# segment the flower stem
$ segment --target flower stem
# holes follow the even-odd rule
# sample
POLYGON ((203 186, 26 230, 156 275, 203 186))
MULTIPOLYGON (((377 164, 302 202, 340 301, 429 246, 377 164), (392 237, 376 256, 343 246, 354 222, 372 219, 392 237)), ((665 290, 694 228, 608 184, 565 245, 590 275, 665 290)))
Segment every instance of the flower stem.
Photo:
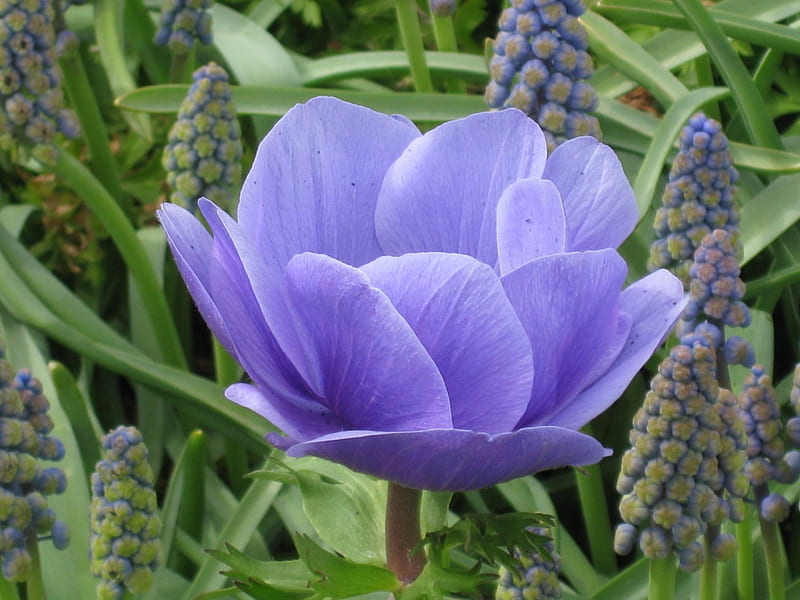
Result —
POLYGON ((718 562, 713 556, 711 552, 710 541, 719 535, 719 526, 710 526, 704 536, 705 550, 705 560, 700 575, 700 579, 699 600, 716 600, 718 593, 718 562))
POLYGON ((387 565, 403 583, 412 583, 419 575, 425 566, 426 558, 422 549, 413 550, 421 540, 420 523, 420 513, 421 491, 390 482, 388 486, 385 534, 386 532, 386 543, 387 565))
POLYGON ((665 558, 659 559, 650 559, 649 564, 649 577, 648 600, 673 600, 675 588, 675 580, 676 562, 674 556, 670 555, 665 558))
POLYGON ((28 539, 26 548, 31 558, 31 571, 26 581, 26 600, 45 600, 46 596, 42 577, 41 564, 38 547, 38 541, 34 535, 28 539))
POLYGON ((19 600, 18 588, 16 584, 7 580, 1 573, 0 575, 0 597, 4 600, 19 600))
POLYGON ((416 2, 412 0, 395 0, 395 5, 398 18, 398 23, 408 58, 412 77, 416 91, 423 93, 429 93, 434 91, 430 73, 425 59, 424 46, 418 18, 416 2))
MULTIPOLYGON (((617 567, 614 553, 607 550, 613 547, 613 541, 611 524, 609 518, 601 471, 597 464, 574 470, 576 479, 581 509, 589 544, 592 561, 599 572, 605 575, 612 575, 617 571, 617 567)), ((591 428, 589 424, 581 430, 591 436, 591 428)))
POLYGON ((736 524, 737 552, 737 592, 739 600, 755 600, 754 593, 754 585, 753 578, 754 568, 753 547, 751 535, 752 515, 750 506, 745 506, 745 516, 742 522, 736 524))
POLYGON ((768 587, 768 600, 786 600, 783 570, 783 550, 777 523, 768 521, 761 516, 759 508, 768 491, 766 484, 754 487, 755 508, 758 512, 767 569, 768 587))
MULTIPOLYGON (((452 16, 441 16, 433 15, 432 18, 435 38, 438 50, 442 52, 449 52, 458 53, 457 41, 452 16)), ((447 91, 451 93, 466 93, 466 86, 464 82, 458 79, 449 79, 446 81, 447 91)))
POLYGON ((182 53, 173 53, 170 68, 170 83, 188 83, 191 79, 191 67, 194 63, 196 50, 195 49, 196 44, 192 44, 190 51, 182 53))

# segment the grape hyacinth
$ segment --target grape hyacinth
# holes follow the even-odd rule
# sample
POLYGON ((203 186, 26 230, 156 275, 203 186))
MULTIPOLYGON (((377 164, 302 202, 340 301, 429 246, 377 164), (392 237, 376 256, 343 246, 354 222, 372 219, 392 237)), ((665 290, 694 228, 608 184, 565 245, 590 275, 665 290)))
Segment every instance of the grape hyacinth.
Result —
POLYGON ((97 587, 97 600, 118 600, 123 598, 126 589, 132 593, 140 593, 149 588, 153 580, 153 572, 159 561, 161 521, 157 513, 156 495, 153 489, 153 473, 147 461, 147 449, 137 428, 120 426, 103 437, 102 444, 105 451, 92 476, 91 529, 91 546, 92 574, 101 579, 97 587))
POLYGON ((589 114, 596 109, 598 100, 596 92, 586 80, 594 73, 593 61, 587 51, 588 43, 585 29, 578 19, 587 9, 583 0, 511 0, 511 5, 502 12, 499 21, 499 31, 493 45, 494 53, 489 66, 491 79, 485 91, 486 102, 491 108, 515 107, 525 112, 543 128, 549 152, 568 139, 580 136, 592 136, 599 139, 601 134, 597 118, 589 114))
POLYGON ((49 402, 42 392, 41 383, 27 370, 20 370, 15 374, 8 360, 0 357, 0 559, 3 576, 10 581, 23 581, 28 578, 33 562, 27 548, 28 544, 36 544, 39 537, 50 537, 57 549, 64 549, 70 540, 65 523, 56 520, 55 512, 47 505, 47 496, 64 493, 67 483, 63 470, 57 467, 42 467, 39 460, 56 461, 63 459, 64 448, 59 439, 50 434, 54 425, 48 414, 49 402))
POLYGON ((154 41, 156 45, 166 45, 176 54, 184 54, 189 53, 196 39, 204 45, 212 44, 212 20, 209 11, 213 4, 212 0, 163 0, 159 28, 156 33, 154 41))
POLYGON ((241 175, 240 161, 242 154, 241 132, 232 98, 227 74, 223 68, 213 62, 196 70, 193 76, 194 81, 178 112, 177 120, 170 131, 168 144, 165 149, 162 162, 167 174, 167 181, 172 190, 170 201, 185 208, 195 210, 197 197, 206 197, 223 206, 232 207, 234 196, 233 188, 240 183, 241 175))
MULTIPOLYGON (((495 596, 495 600, 554 600, 561 597, 561 592, 559 580, 560 567, 560 559, 552 539, 542 544, 549 554, 549 558, 537 552, 526 554, 515 551, 515 556, 519 561, 514 569, 500 568, 498 585, 495 596)), ((549 536, 547 528, 531 528, 532 532, 542 536, 549 536)))
POLYGON ((788 515, 790 507, 789 501, 778 493, 769 493, 769 483, 773 481, 784 484, 794 483, 798 476, 798 466, 795 452, 785 453, 783 434, 783 425, 774 389, 770 378, 761 366, 754 366, 746 379, 739 397, 739 404, 748 437, 747 460, 744 471, 752 485, 760 515, 765 521, 776 522, 784 520, 788 515))
POLYGON ((682 569, 691 571, 701 567, 707 551, 699 538, 703 533, 708 537, 714 558, 720 560, 728 558, 736 542, 727 535, 719 533, 718 526, 728 519, 738 523, 744 516, 744 498, 750 488, 743 471, 747 438, 733 394, 718 385, 715 349, 717 342, 704 332, 686 334, 660 365, 658 374, 653 378, 643 406, 635 415, 630 438, 632 446, 622 457, 622 469, 616 488, 621 495, 620 512, 625 523, 618 527, 615 538, 615 549, 620 555, 630 552, 638 535, 639 544, 645 556, 652 559, 664 558, 674 551, 682 569))
POLYGON ((73 112, 65 108, 63 91, 61 86, 62 74, 56 60, 56 36, 53 23, 56 11, 50 0, 9 0, 0 5, 0 63, 2 70, 0 77, 0 148, 9 149, 14 141, 23 146, 31 148, 33 156, 45 163, 51 163, 56 160, 58 152, 54 144, 57 134, 61 133, 68 138, 76 138, 79 133, 78 121, 73 112))
POLYGON ((727 232, 732 246, 737 248, 739 213, 735 200, 735 184, 738 179, 738 172, 734 167, 728 141, 719 123, 701 113, 696 113, 682 130, 680 137, 680 150, 674 161, 662 199, 662 206, 657 210, 654 225, 658 239, 652 245, 648 264, 649 268, 669 268, 687 283, 693 255, 703 239, 714 230, 721 229, 727 232))

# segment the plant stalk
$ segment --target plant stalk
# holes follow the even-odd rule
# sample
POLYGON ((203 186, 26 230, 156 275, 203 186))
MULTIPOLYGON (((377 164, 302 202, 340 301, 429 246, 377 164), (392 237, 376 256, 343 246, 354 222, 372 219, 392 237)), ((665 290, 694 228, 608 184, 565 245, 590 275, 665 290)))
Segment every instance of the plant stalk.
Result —
POLYGON ((676 563, 674 556, 670 555, 665 558, 649 560, 649 571, 648 600, 674 600, 676 563))
POLYGON ((420 547, 415 549, 421 540, 420 519, 421 490, 409 488, 390 482, 388 486, 386 518, 385 526, 387 565, 396 575, 401 582, 408 584, 414 581, 421 573, 427 561, 424 552, 420 547))
POLYGON ((417 6, 415 0, 394 0, 401 34, 408 58, 412 78, 416 91, 422 93, 430 93, 434 91, 431 76, 426 61, 422 36, 417 13, 417 6))

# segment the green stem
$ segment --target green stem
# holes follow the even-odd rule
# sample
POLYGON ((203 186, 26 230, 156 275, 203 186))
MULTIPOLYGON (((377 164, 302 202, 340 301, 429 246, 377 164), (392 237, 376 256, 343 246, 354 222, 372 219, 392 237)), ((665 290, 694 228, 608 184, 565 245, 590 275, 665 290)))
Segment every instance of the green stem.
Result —
POLYGON ((753 576, 754 570, 754 560, 753 547, 751 535, 752 523, 752 512, 750 506, 745 506, 745 516, 742 522, 736 524, 737 552, 737 586, 738 600, 755 600, 753 576))
POLYGON ((116 200, 121 203, 125 202, 123 209, 130 214, 131 207, 121 188, 117 164, 111 152, 106 127, 82 61, 79 52, 75 50, 60 58, 59 62, 64 75, 63 83, 71 102, 71 106, 77 115, 82 127, 82 132, 88 146, 92 168, 97 177, 116 200))
POLYGON ((38 542, 35 535, 27 540, 26 548, 31 558, 31 571, 25 583, 26 591, 26 600, 46 600, 46 596, 42 574, 41 564, 38 547, 38 542))
POLYGON ((670 554, 668 557, 660 559, 649 559, 649 571, 648 600, 674 600, 676 563, 674 556, 670 554))
MULTIPOLYGON (((434 33, 438 50, 442 52, 449 52, 458 53, 458 48, 457 41, 452 16, 441 16, 433 15, 432 18, 434 33)), ((447 91, 451 93, 456 93, 465 94, 467 90, 465 82, 458 79, 449 79, 446 81, 447 91)))
MULTIPOLYGON (((239 441, 226 436, 224 440, 225 452, 225 459, 228 475, 228 480, 235 494, 240 497, 246 490, 246 481, 245 477, 249 470, 248 465, 247 451, 239 441)), ((231 385, 239 380, 241 371, 238 365, 214 336, 212 340, 216 381, 223 386, 231 385)))
POLYGON ((766 484, 754 487, 755 508, 758 512, 767 569, 768 586, 769 590, 768 595, 768 600, 786 600, 783 570, 784 553, 777 523, 768 521, 762 518, 759 509, 763 500, 769 494, 766 484))
POLYGON ((710 526, 704 535, 705 553, 705 560, 700 575, 700 587, 699 600, 716 600, 718 593, 718 562, 713 556, 711 550, 711 540, 719 535, 719 526, 710 526))
POLYGON ((171 366, 186 369, 187 365, 172 317, 162 289, 145 251, 133 228, 120 207, 101 184, 82 163, 67 152, 61 151, 53 169, 57 177, 63 180, 81 196, 109 233, 136 284, 165 362, 171 366))
MULTIPOLYGON (((617 567, 614 553, 608 550, 613 547, 613 537, 600 466, 596 464, 574 470, 575 474, 582 513, 592 561, 599 572, 605 575, 611 575, 617 572, 617 567)), ((581 431, 591 436, 591 426, 587 425, 581 431)))
POLYGON ((387 496, 386 520, 385 524, 387 565, 397 576, 400 581, 407 584, 414 581, 422 571, 427 561, 423 549, 414 550, 421 540, 420 515, 421 491, 416 489, 408 488, 389 481, 387 496))
POLYGON ((429 93, 434 91, 430 73, 426 61, 422 36, 418 18, 416 2, 412 0, 394 0, 401 34, 408 58, 412 77, 416 91, 423 93, 429 93))
POLYGON ((181 53, 173 53, 170 68, 170 83, 186 83, 190 81, 191 67, 193 65, 196 52, 195 48, 196 44, 193 44, 189 52, 181 53))
POLYGON ((16 584, 7 580, 1 573, 0 575, 0 597, 4 600, 19 600, 18 588, 16 584))

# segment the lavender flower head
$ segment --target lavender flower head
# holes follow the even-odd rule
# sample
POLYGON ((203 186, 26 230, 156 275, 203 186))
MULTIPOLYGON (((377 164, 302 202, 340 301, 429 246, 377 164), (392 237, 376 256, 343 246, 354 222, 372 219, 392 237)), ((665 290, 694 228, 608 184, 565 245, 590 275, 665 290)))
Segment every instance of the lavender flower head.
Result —
POLYGON ((58 132, 69 138, 76 138, 79 133, 78 121, 73 112, 65 108, 61 81, 62 75, 56 60, 56 36, 53 23, 55 15, 54 5, 48 0, 8 0, 0 5, 0 94, 0 148, 7 148, 15 141, 31 148, 35 158, 47 163, 53 162, 58 155, 54 142, 58 132))
POLYGON ((240 183, 242 147, 241 132, 233 102, 227 74, 223 68, 213 62, 196 70, 193 75, 194 81, 185 100, 181 104, 176 121, 170 131, 168 144, 165 148, 162 163, 167 173, 167 181, 172 191, 170 199, 173 203, 195 210, 197 198, 203 196, 225 207, 232 206, 234 197, 233 188, 240 183))
POLYGON ((163 0, 159 27, 154 40, 157 45, 167 45, 175 54, 185 54, 189 52, 196 40, 206 45, 212 44, 212 22, 209 10, 213 4, 213 0, 163 0))
POLYGON ((502 12, 499 21, 499 31, 493 45, 494 54, 489 65, 491 79, 485 91, 487 105, 494 108, 514 107, 524 111, 540 125, 544 132, 549 151, 568 139, 580 136, 601 137, 598 119, 589 114, 597 108, 598 99, 595 90, 586 80, 595 72, 588 50, 587 33, 578 18, 587 10, 583 0, 511 0, 511 5, 502 12))
POLYGON ((633 193, 613 152, 590 137, 570 140, 547 157, 544 133, 523 113, 514 109, 479 114, 444 124, 423 135, 405 118, 391 117, 330 98, 317 98, 290 110, 262 141, 240 197, 237 221, 203 198, 197 204, 212 234, 188 211, 167 203, 159 211, 174 257, 200 311, 222 344, 243 366, 255 383, 229 386, 225 396, 269 420, 286 435, 270 434, 268 440, 291 456, 316 455, 414 489, 472 490, 552 467, 597 463, 608 451, 578 429, 610 405, 670 330, 685 304, 681 282, 663 270, 623 288, 627 267, 615 249, 635 227, 637 214, 633 193))
POLYGON ((738 173, 734 166, 727 138, 723 132, 720 124, 702 113, 696 113, 682 131, 680 137, 680 150, 674 161, 662 199, 662 206, 657 210, 654 226, 658 238, 651 247, 649 263, 650 268, 671 268, 687 283, 694 253, 706 236, 718 228, 726 232, 733 247, 738 247, 739 214, 735 199, 735 184, 738 179, 738 173))
POLYGON ((148 453, 141 434, 135 427, 120 426, 103 437, 102 442, 104 450, 103 458, 98 462, 92 475, 91 530, 91 554, 93 575, 100 578, 97 588, 97 600, 122 600, 126 590, 138 594, 148 589, 153 582, 153 572, 159 561, 161 521, 157 513, 156 495, 153 489, 153 474, 147 460, 148 453))
POLYGON ((63 549, 69 543, 69 536, 65 523, 56 520, 55 512, 47 505, 47 496, 64 493, 67 483, 63 470, 53 466, 43 466, 40 461, 58 461, 64 457, 64 448, 59 439, 51 435, 54 425, 48 414, 49 404, 42 392, 41 384, 27 369, 15 373, 7 360, 0 358, 0 560, 3 576, 10 581, 23 581, 27 579, 32 565, 27 543, 36 543, 39 537, 50 537, 57 549, 63 549))

